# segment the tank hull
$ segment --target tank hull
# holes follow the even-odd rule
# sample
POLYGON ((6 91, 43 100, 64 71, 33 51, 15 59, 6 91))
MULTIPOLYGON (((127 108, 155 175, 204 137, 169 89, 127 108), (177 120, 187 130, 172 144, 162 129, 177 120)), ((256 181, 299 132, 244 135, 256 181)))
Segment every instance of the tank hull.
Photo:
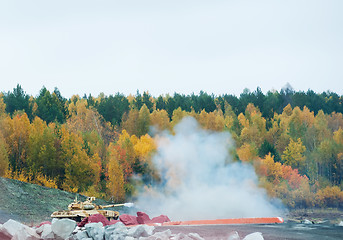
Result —
POLYGON ((91 215, 98 214, 100 214, 107 218, 108 220, 117 219, 118 219, 119 215, 119 212, 115 211, 107 210, 75 210, 77 211, 69 210, 64 210, 60 211, 56 211, 51 214, 51 217, 60 219, 63 218, 67 218, 72 219, 76 221, 83 221, 81 220, 91 215))
POLYGON ((118 219, 119 217, 119 213, 118 211, 108 210, 102 210, 105 208, 120 206, 124 205, 122 204, 98 205, 94 203, 95 197, 88 197, 87 201, 82 202, 78 201, 77 198, 72 203, 68 205, 68 210, 54 211, 51 215, 52 218, 56 218, 60 219, 63 218, 67 218, 72 219, 77 221, 81 221, 85 218, 95 214, 100 214, 107 218, 109 220, 118 219))

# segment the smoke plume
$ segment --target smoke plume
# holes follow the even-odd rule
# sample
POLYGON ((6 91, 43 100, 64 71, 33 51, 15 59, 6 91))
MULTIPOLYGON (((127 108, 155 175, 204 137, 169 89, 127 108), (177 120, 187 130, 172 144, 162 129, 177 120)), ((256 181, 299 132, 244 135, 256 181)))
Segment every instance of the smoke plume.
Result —
POLYGON ((233 142, 228 132, 214 132, 201 129, 194 118, 185 118, 174 128, 175 134, 163 133, 156 136, 157 142, 157 153, 152 160, 161 177, 161 181, 156 185, 144 188, 138 198, 138 205, 150 214, 156 215, 164 214, 175 220, 214 219, 244 217, 261 217, 276 216, 280 213, 268 198, 264 190, 257 186, 257 177, 251 165, 232 161, 229 150, 234 147, 233 142))

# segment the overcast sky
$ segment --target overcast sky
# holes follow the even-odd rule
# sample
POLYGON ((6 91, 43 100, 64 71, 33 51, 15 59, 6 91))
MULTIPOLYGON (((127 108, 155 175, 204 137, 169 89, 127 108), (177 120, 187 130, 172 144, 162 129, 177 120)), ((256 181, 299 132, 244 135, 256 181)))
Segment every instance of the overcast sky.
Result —
POLYGON ((279 90, 288 83, 297 91, 306 91, 310 89, 320 93, 328 90, 343 95, 343 0, 250 0, 129 0, 115 1, 61 0, 57 1, 37 0, 12 0, 0 2, 0 92, 12 91, 19 83, 27 93, 36 97, 43 86, 52 91, 56 86, 67 99, 74 94, 98 96, 101 91, 107 95, 119 92, 126 95, 146 91, 155 96, 170 93, 198 94, 200 90, 217 95, 225 93, 239 95, 245 87, 253 91, 259 86, 265 93, 270 90, 279 90))

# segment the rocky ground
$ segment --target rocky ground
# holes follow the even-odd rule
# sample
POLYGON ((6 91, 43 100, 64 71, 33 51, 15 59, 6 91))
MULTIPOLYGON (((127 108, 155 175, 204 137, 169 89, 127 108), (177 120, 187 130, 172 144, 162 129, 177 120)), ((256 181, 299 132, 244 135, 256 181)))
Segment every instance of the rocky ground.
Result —
POLYGON ((273 224, 224 225, 214 225, 182 226, 178 225, 174 226, 143 225, 125 226, 121 221, 114 224, 107 225, 101 221, 97 222, 89 222, 82 226, 77 226, 75 221, 68 219, 60 219, 62 220, 53 219, 52 222, 45 222, 35 227, 29 227, 11 219, 0 225, 0 240, 51 240, 55 239, 62 240, 132 240, 136 239, 141 240, 240 240, 281 240, 285 239, 290 240, 317 239, 337 240, 342 239, 343 233, 343 226, 327 224, 313 224, 310 222, 301 224, 297 223, 273 224))
POLYGON ((208 239, 251 240, 264 240, 262 233, 258 232, 255 232, 247 234, 242 238, 237 231, 222 231, 224 235, 222 236, 215 236, 211 234, 204 237, 195 232, 186 232, 182 229, 178 232, 175 227, 174 230, 168 229, 156 228, 155 226, 143 225, 139 225, 128 227, 121 222, 111 225, 104 225, 100 222, 86 224, 84 227, 78 227, 74 221, 69 219, 64 219, 58 220, 54 219, 51 223, 46 223, 36 227, 29 227, 13 220, 8 221, 2 225, 0 223, 0 240, 52 240, 54 239, 61 240, 132 240, 136 239, 143 240, 166 240, 170 239, 175 240, 204 240, 208 239))
POLYGON ((296 209, 289 211, 287 215, 285 216, 285 220, 288 222, 296 222, 294 223, 304 222, 306 219, 311 221, 314 223, 322 223, 326 222, 334 224, 343 221, 343 210, 336 209, 332 208, 333 209, 296 209))

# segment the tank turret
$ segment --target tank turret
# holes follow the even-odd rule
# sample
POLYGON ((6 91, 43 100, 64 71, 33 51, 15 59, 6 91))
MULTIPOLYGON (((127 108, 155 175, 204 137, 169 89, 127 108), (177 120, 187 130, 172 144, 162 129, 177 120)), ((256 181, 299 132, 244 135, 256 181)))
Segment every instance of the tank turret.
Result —
POLYGON ((84 218, 94 214, 101 214, 107 218, 108 220, 117 219, 118 219, 119 215, 118 211, 107 210, 103 210, 103 209, 112 207, 125 206, 132 206, 132 204, 130 203, 118 204, 102 205, 98 205, 94 203, 95 197, 88 197, 87 200, 82 202, 77 200, 77 198, 75 198, 74 202, 70 203, 68 206, 68 210, 56 211, 51 214, 52 219, 53 218, 69 218, 75 220, 79 222, 80 221, 84 218))

